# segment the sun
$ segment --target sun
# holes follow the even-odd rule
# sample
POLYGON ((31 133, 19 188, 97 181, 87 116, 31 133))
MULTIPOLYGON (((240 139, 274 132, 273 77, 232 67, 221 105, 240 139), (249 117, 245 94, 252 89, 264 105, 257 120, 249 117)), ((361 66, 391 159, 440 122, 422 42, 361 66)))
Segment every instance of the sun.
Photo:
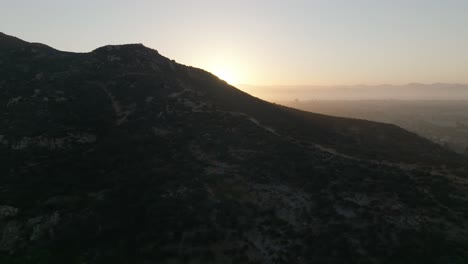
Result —
POLYGON ((234 71, 233 70, 229 70, 225 68, 216 68, 213 72, 216 76, 223 80, 232 85, 237 83, 238 81, 237 77, 234 71))

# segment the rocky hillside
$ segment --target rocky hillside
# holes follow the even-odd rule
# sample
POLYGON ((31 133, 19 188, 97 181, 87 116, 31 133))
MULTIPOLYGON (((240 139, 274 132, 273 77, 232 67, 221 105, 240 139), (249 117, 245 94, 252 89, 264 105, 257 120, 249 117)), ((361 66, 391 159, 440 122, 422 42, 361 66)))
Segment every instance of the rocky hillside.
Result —
POLYGON ((271 104, 244 93, 205 71, 179 64, 142 45, 107 46, 83 54, 62 52, 41 44, 29 43, 0 33, 0 263, 279 263, 468 263, 468 174, 466 158, 453 153, 393 125, 319 115, 271 104))

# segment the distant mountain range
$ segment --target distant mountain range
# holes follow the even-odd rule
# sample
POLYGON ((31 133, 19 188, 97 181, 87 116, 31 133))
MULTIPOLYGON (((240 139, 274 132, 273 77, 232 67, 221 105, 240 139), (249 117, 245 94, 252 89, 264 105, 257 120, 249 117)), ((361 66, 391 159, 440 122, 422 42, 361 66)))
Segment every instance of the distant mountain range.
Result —
POLYGON ((414 83, 405 85, 364 85, 342 86, 265 86, 239 85, 240 88, 255 95, 270 101, 301 100, 468 100, 468 84, 453 84, 443 83, 425 84, 414 83))
POLYGON ((140 44, 101 47, 89 53, 62 52, 41 44, 34 44, 0 33, 0 263, 298 263, 468 263, 468 159, 393 125, 315 114, 277 105, 252 97, 203 70, 179 64, 140 44))

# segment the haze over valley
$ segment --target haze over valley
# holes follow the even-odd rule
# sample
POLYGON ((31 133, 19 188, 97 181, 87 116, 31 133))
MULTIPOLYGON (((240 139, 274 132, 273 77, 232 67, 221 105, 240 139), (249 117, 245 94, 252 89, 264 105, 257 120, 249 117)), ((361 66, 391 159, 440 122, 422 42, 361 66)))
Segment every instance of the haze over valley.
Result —
POLYGON ((303 101, 312 100, 317 100, 321 101, 326 100, 390 100, 423 101, 468 101, 468 84, 446 83, 423 84, 417 83, 402 85, 391 85, 387 84, 377 85, 348 85, 326 86, 311 85, 293 86, 287 85, 265 86, 257 86, 241 84, 237 85, 241 89, 253 95, 269 101, 276 102, 290 101, 299 100, 303 101))

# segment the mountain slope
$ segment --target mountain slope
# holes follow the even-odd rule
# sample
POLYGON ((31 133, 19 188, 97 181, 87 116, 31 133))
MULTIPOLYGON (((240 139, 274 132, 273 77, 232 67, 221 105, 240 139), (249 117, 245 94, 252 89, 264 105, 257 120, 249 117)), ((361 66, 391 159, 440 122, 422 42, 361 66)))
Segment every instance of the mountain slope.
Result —
POLYGON ((395 126, 371 122, 318 115, 268 103, 240 91, 205 71, 178 64, 139 44, 103 47, 88 53, 64 53, 41 44, 31 44, 0 34, 0 253, 2 263, 320 263, 447 263, 464 263, 467 259, 467 200, 466 159, 395 126))

